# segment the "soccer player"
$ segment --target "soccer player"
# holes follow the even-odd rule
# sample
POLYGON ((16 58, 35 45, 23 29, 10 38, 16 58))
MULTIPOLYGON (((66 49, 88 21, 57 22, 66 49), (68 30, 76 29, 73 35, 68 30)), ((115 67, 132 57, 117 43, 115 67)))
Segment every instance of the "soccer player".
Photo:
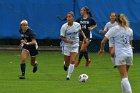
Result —
POLYGON ((128 74, 129 68, 132 64, 133 58, 132 43, 133 37, 133 32, 131 28, 130 29, 128 21, 125 15, 123 14, 119 14, 121 15, 118 15, 117 19, 118 25, 113 27, 106 33, 104 38, 101 42, 101 46, 99 51, 99 55, 102 55, 104 52, 104 48, 105 44, 109 39, 114 38, 115 44, 115 65, 117 66, 118 70, 120 73, 120 75, 122 79, 121 81, 122 93, 132 93, 131 85, 130 84, 128 78, 128 74))
POLYGON ((38 66, 38 64, 36 60, 36 56, 38 53, 37 49, 38 47, 37 42, 35 38, 35 34, 28 26, 28 21, 26 20, 22 20, 20 23, 20 28, 19 32, 21 36, 21 51, 22 49, 21 54, 21 65, 20 63, 21 73, 22 73, 20 77, 18 78, 23 79, 25 79, 25 72, 26 64, 25 64, 27 59, 30 53, 31 58, 31 62, 30 60, 32 67, 33 65, 33 72, 34 74, 37 70, 38 66))
POLYGON ((80 14, 81 12, 81 17, 76 20, 76 22, 80 23, 81 26, 83 31, 87 38, 86 43, 83 42, 83 38, 80 34, 79 36, 80 40, 80 49, 78 61, 75 63, 75 67, 77 67, 79 65, 82 58, 84 56, 86 60, 86 64, 84 65, 88 66, 90 64, 91 60, 89 58, 87 48, 91 40, 92 36, 92 35, 91 31, 97 27, 97 25, 93 18, 92 17, 91 13, 88 7, 86 6, 82 8, 81 9, 80 14))
POLYGON ((67 80, 69 80, 72 73, 74 69, 74 66, 77 54, 78 54, 79 46, 79 32, 81 33, 83 37, 85 42, 86 42, 86 37, 81 29, 81 27, 79 23, 75 22, 74 21, 74 16, 73 12, 68 12, 67 15, 66 20, 67 18, 67 23, 63 24, 60 31, 60 36, 63 43, 62 44, 62 51, 64 55, 64 70, 67 71, 68 69, 68 73, 66 79, 67 80))
MULTIPOLYGON (((106 23, 105 28, 104 26, 104 30, 100 30, 99 32, 104 35, 105 34, 109 31, 109 29, 119 24, 116 22, 116 15, 113 11, 110 15, 110 21, 106 23)), ((114 39, 112 37, 109 41, 109 50, 111 57, 111 59, 114 65, 114 39)), ((115 65, 114 67, 116 67, 115 65)))

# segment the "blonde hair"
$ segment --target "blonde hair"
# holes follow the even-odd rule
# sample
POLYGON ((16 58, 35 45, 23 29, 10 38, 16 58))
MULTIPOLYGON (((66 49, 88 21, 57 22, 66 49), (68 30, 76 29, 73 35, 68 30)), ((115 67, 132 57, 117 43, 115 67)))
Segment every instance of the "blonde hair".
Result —
POLYGON ((117 21, 118 23, 123 26, 128 27, 129 27, 129 22, 127 18, 124 14, 120 14, 119 16, 118 14, 117 21))

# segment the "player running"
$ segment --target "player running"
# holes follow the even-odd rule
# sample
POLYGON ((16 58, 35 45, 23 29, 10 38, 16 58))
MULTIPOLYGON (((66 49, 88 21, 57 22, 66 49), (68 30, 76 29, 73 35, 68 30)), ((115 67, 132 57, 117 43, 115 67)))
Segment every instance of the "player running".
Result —
POLYGON ((20 67, 21 69, 21 73, 22 73, 20 77, 18 78, 23 79, 25 79, 25 72, 26 64, 25 64, 27 59, 30 53, 31 58, 31 62, 30 60, 32 67, 33 65, 33 72, 34 74, 37 70, 38 66, 38 64, 36 60, 36 56, 38 53, 37 48, 38 48, 36 39, 35 38, 35 33, 28 27, 28 23, 27 20, 22 20, 20 23, 20 28, 19 32, 21 36, 21 47, 22 51, 21 52, 21 58, 22 56, 21 61, 20 67))
POLYGON ((76 20, 76 22, 80 23, 81 26, 83 31, 87 38, 86 43, 83 42, 83 37, 81 35, 79 36, 80 40, 80 49, 78 61, 75 63, 75 67, 77 67, 80 63, 83 56, 85 57, 86 61, 86 66, 88 66, 90 64, 91 60, 89 58, 87 48, 91 40, 92 36, 92 35, 91 31, 97 27, 97 25, 93 18, 92 17, 91 13, 88 7, 86 6, 82 8, 80 12, 81 13, 81 17, 76 20))
POLYGON ((104 52, 104 47, 106 42, 112 38, 114 38, 115 44, 115 65, 117 66, 118 70, 120 73, 121 79, 122 77, 121 85, 122 89, 122 93, 132 93, 131 85, 130 84, 128 78, 128 72, 129 68, 132 64, 133 58, 132 43, 133 37, 133 32, 131 28, 130 29, 128 21, 125 15, 123 14, 119 14, 121 15, 118 15, 117 19, 118 25, 113 27, 106 33, 104 38, 101 43, 100 52, 99 50, 99 55, 102 55, 104 52))
MULTIPOLYGON (((116 15, 113 11, 110 15, 110 21, 106 23, 105 28, 104 26, 104 30, 100 30, 100 33, 104 35, 105 34, 109 31, 109 29, 119 24, 116 22, 116 15)), ((114 65, 114 38, 111 38, 109 41, 109 50, 111 57, 111 59, 114 65)), ((116 67, 115 65, 114 67, 116 67)))
POLYGON ((69 80, 72 73, 74 69, 74 66, 77 54, 78 54, 79 46, 79 31, 83 37, 85 42, 86 42, 86 37, 81 29, 81 27, 79 23, 75 22, 74 21, 74 16, 73 12, 68 12, 67 15, 66 20, 67 18, 67 23, 63 24, 60 31, 60 36, 63 43, 62 44, 62 51, 64 55, 64 62, 65 60, 64 66, 64 70, 67 71, 68 69, 68 73, 66 79, 67 80, 69 80))

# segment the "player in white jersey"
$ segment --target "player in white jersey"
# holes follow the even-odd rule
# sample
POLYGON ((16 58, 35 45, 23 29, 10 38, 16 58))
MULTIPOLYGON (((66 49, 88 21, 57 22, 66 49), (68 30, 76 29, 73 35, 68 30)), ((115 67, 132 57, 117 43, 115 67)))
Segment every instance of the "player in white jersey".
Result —
MULTIPOLYGON (((105 34, 109 31, 109 29, 119 24, 116 22, 116 15, 113 11, 110 15, 110 21, 106 23, 105 28, 104 26, 104 30, 100 30, 99 32, 104 35, 105 34)), ((111 59, 114 65, 116 65, 114 63, 114 38, 111 38, 109 41, 109 50, 111 57, 111 59)), ((117 66, 113 66, 115 67, 117 66)))
POLYGON ((109 39, 113 37, 115 42, 115 56, 116 56, 115 60, 115 64, 117 67, 120 73, 121 79, 122 77, 121 85, 122 89, 122 93, 132 93, 131 85, 130 84, 128 78, 128 72, 129 68, 132 64, 133 58, 132 43, 133 37, 133 33, 132 29, 129 28, 129 24, 127 19, 125 15, 123 14, 119 14, 121 15, 118 15, 117 19, 118 25, 114 27, 113 27, 106 33, 104 38, 101 43, 100 52, 99 50, 99 55, 102 55, 104 52, 104 48, 105 44, 109 39))
POLYGON ((68 69, 68 73, 66 79, 67 80, 69 80, 72 73, 74 69, 74 66, 77 54, 78 54, 79 48, 79 34, 80 32, 83 37, 85 42, 86 42, 86 37, 82 30, 81 29, 81 25, 79 23, 75 22, 74 21, 74 16, 73 12, 68 12, 66 19, 67 19, 67 23, 63 24, 61 28, 60 33, 61 39, 63 43, 62 46, 62 51, 64 55, 64 62, 65 60, 64 64, 65 62, 64 66, 64 70, 67 71, 68 69))

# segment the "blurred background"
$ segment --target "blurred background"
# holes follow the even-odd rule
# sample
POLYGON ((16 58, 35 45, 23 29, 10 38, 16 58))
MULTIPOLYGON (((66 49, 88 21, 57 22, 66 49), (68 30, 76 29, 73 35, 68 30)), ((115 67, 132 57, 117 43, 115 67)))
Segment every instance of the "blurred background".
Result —
MULTIPOLYGON (((60 30, 61 26, 66 22, 61 20, 66 16, 67 12, 72 11, 73 11, 75 15, 75 19, 76 19, 81 16, 80 15, 80 9, 84 6, 88 6, 90 10, 92 13, 93 17, 96 22, 98 26, 97 28, 92 31, 93 38, 91 44, 90 42, 89 51, 92 52, 96 52, 99 50, 100 42, 101 40, 104 36, 99 33, 99 30, 104 28, 105 24, 110 20, 109 16, 111 12, 115 12, 117 14, 124 13, 128 18, 130 22, 130 27, 133 29, 134 33, 134 40, 133 44, 134 48, 134 52, 140 52, 140 13, 139 8, 140 4, 140 0, 0 0, 0 49, 2 50, 6 49, 13 50, 18 50, 19 48, 20 40, 19 29, 19 25, 20 21, 24 19, 28 20, 30 28, 36 33, 38 43, 40 47, 39 49, 42 50, 60 50, 59 44, 61 40, 60 39, 60 30)), ((108 51, 108 45, 106 45, 106 51, 108 51)))

